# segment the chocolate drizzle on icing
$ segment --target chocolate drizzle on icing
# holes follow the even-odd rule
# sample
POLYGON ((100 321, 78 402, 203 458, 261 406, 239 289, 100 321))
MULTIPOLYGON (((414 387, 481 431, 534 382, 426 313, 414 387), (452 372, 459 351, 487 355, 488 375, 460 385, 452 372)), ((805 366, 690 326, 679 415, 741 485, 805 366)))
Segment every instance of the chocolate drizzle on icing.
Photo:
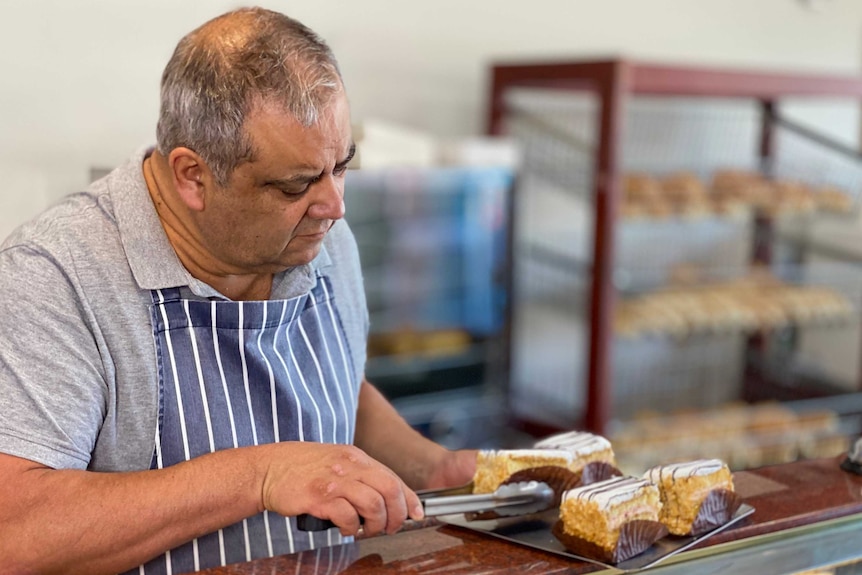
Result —
POLYGON ((615 477, 610 479, 573 489, 565 493, 564 500, 571 498, 585 499, 589 501, 594 501, 603 507, 608 507, 631 499, 638 490, 652 484, 647 480, 634 477, 615 477))
POLYGON ((644 475, 649 480, 656 483, 669 477, 673 480, 683 477, 705 476, 720 471, 725 465, 720 459, 702 459, 688 462, 670 464, 654 467, 648 470, 644 475))

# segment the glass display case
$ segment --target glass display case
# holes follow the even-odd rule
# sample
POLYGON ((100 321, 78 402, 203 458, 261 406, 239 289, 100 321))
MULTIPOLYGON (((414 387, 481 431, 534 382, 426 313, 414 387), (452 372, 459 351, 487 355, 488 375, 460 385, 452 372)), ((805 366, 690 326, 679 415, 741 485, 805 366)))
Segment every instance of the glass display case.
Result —
POLYGON ((496 432, 505 422, 503 397, 506 389, 509 288, 509 205, 515 175, 511 169, 492 167, 362 169, 348 172, 345 187, 346 218, 354 233, 360 253, 370 317, 367 377, 387 396, 406 419, 425 434, 450 447, 476 446, 486 442, 496 443, 496 432))

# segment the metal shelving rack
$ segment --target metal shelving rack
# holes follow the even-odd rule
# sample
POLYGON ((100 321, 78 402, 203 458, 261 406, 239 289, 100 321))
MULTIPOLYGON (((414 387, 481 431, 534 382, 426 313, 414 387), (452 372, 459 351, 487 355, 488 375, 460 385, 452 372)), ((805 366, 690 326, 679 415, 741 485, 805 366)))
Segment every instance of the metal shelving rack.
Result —
MULTIPOLYGON (((779 105, 788 98, 811 98, 838 97, 858 100, 862 95, 862 78, 774 73, 682 66, 672 66, 621 59, 591 61, 558 61, 503 63, 492 66, 489 98, 487 132, 491 135, 512 135, 514 122, 525 121, 540 126, 549 136, 541 149, 525 151, 526 163, 535 162, 542 177, 564 187, 583 187, 588 199, 586 213, 575 217, 587 232, 583 258, 570 260, 568 266, 557 266, 561 273, 575 274, 583 285, 582 301, 575 303, 576 295, 562 293, 570 306, 582 305, 586 312, 583 342, 586 350, 584 414, 578 426, 603 434, 613 416, 612 364, 615 303, 620 289, 619 271, 615 266, 620 236, 621 182, 624 170, 624 149, 630 131, 628 110, 637 99, 705 99, 737 103, 744 102, 754 113, 750 167, 768 176, 793 165, 781 165, 775 151, 779 130, 858 170, 860 163, 859 152, 783 116, 779 105), (582 98, 588 101, 585 125, 573 126, 552 115, 518 113, 517 92, 531 90, 566 98, 582 98), (576 153, 560 152, 561 145, 576 153)), ((774 225, 771 218, 757 213, 752 226, 751 261, 768 262, 773 258, 774 225)), ((542 243, 514 247, 516 259, 527 253, 566 259, 542 243)), ((529 194, 529 175, 522 174, 521 194, 529 194)), ((543 288, 553 285, 553 277, 540 280, 543 288)), ((550 243, 569 241, 565 232, 550 243)), ((532 421, 535 432, 551 431, 532 421)), ((553 109, 553 101, 543 106, 553 109)))

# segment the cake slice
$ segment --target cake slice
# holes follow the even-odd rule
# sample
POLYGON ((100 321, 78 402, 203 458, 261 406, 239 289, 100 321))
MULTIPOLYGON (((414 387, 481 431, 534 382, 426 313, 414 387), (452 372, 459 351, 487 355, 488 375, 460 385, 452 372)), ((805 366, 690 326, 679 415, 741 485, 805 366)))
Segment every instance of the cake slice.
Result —
POLYGON ((474 492, 481 493, 494 491, 500 485, 507 482, 535 480, 548 482, 559 493, 574 486, 604 479, 621 474, 615 465, 615 457, 611 444, 606 438, 587 432, 572 431, 550 436, 538 442, 532 449, 490 450, 480 451, 477 457, 477 470, 474 479, 474 492))
POLYGON ((658 520, 662 505, 657 487, 648 480, 634 477, 615 477, 610 479, 565 491, 560 507, 560 519, 554 527, 554 534, 569 551, 582 556, 611 563, 617 563, 641 553, 668 532, 658 520))
POLYGON ((605 438, 588 432, 572 431, 550 436, 536 443, 533 449, 485 450, 478 452, 476 472, 473 481, 473 493, 489 493, 495 491, 501 484, 533 480, 544 482, 551 486, 556 494, 555 505, 559 503, 561 494, 567 489, 621 475, 615 464, 615 458, 611 443, 605 438))
POLYGON ((569 486, 584 485, 622 475, 616 465, 615 455, 610 441, 604 437, 587 432, 577 431, 571 431, 550 436, 536 443, 535 447, 541 449, 556 449, 569 451, 572 455, 573 461, 568 469, 578 475, 576 484, 569 486))
MULTIPOLYGON (((516 449, 512 450, 482 450, 478 451, 476 470, 473 480, 473 493, 491 493, 504 483, 509 482, 516 473, 528 471, 537 468, 549 467, 567 470, 573 463, 574 459, 570 451, 554 449, 516 449)), ((525 476, 517 480, 529 480, 534 478, 525 476)))
POLYGON ((643 476, 658 487, 662 503, 660 520, 667 528, 670 533, 676 535, 698 535, 721 525, 730 520, 741 503, 741 499, 735 494, 731 472, 726 464, 718 459, 702 459, 658 466, 649 469, 643 476))

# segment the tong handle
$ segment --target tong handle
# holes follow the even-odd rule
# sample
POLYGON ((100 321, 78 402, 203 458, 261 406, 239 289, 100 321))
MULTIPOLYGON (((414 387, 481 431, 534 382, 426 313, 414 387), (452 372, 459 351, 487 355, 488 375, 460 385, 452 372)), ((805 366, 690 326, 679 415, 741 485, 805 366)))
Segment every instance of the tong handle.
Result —
MULTIPOLYGON (((302 514, 297 516, 296 520, 298 529, 302 531, 325 531, 337 526, 333 522, 327 519, 322 519, 309 514, 302 514)), ((363 524, 364 520, 362 516, 359 516, 360 524, 363 524)))
MULTIPOLYGON (((437 515, 461 512, 457 511, 441 511, 447 505, 466 505, 465 510, 470 511, 475 510, 476 495, 470 495, 468 490, 472 488, 470 484, 458 488, 435 490, 428 490, 419 494, 420 500, 427 515, 437 515), (441 493, 459 493, 464 495, 457 495, 437 497, 441 493), (473 501, 472 506, 465 503, 469 501, 473 501)), ((302 531, 324 531, 337 526, 332 521, 307 514, 300 514, 296 519, 298 529, 302 531)), ((493 498, 489 493, 485 498, 490 502, 493 498)), ((360 516, 360 525, 364 524, 364 518, 360 516)))
MULTIPOLYGON (((523 506, 529 506, 530 512, 537 501, 537 492, 507 494, 501 497, 501 493, 506 487, 493 493, 474 494, 468 492, 469 485, 454 489, 426 491, 419 495, 426 516, 435 516, 493 510, 502 506, 520 512, 524 512, 523 506), (443 493, 458 493, 453 495, 439 495, 443 493)), ((329 529, 336 526, 330 520, 318 518, 307 514, 297 515, 297 528, 303 531, 320 531, 329 529)), ((541 508, 543 498, 548 504, 554 494, 549 487, 544 486, 544 491, 538 492, 538 501, 541 508)), ((360 515, 360 525, 364 520, 360 515)))

